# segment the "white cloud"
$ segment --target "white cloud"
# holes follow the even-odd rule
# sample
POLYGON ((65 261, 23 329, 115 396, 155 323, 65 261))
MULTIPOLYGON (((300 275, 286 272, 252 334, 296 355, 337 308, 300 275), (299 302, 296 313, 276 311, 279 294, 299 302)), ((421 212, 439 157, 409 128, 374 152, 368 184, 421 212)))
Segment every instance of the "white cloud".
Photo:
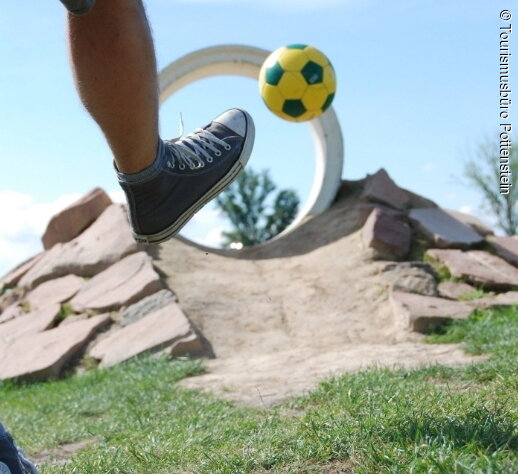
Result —
POLYGON ((428 173, 432 171, 436 168, 436 164, 431 162, 427 162, 421 168, 423 172, 428 173))
POLYGON ((464 205, 459 207, 458 211, 466 214, 475 215, 475 210, 474 206, 470 205, 464 205))
POLYGON ((197 241, 201 244, 210 247, 217 248, 221 247, 222 241, 222 234, 225 229, 224 227, 219 227, 210 230, 207 234, 197 241))
POLYGON ((450 193, 446 193, 441 197, 446 200, 453 200, 457 198, 458 196, 458 194, 454 192, 448 192, 450 193))
MULTIPOLYGON (((0 277, 6 273, 15 266, 42 250, 41 237, 51 217, 80 198, 83 194, 77 193, 65 194, 50 202, 39 202, 31 195, 9 190, 1 190, 0 195, 0 250, 0 277)), ((119 191, 109 192, 110 197, 117 202, 123 202, 124 196, 119 191)))
MULTIPOLYGON (((9 190, 2 190, 0 194, 0 253, 0 277, 20 263, 42 250, 41 238, 51 217, 81 197, 81 193, 76 193, 63 195, 51 202, 39 202, 31 195, 9 190)), ((221 247, 222 233, 226 228, 227 223, 221 213, 213 204, 209 204, 194 216, 182 232, 182 235, 200 244, 212 247, 221 247)), ((114 202, 125 202, 125 197, 123 191, 112 191, 107 193, 114 202)))
POLYGON ((189 222, 181 232, 181 235, 200 244, 216 248, 221 246, 222 232, 226 230, 226 222, 220 210, 216 208, 214 204, 209 204, 209 205, 200 210, 189 222))
POLYGON ((498 235, 502 233, 500 229, 498 229, 498 219, 492 213, 484 212, 480 207, 476 207, 472 205, 467 204, 459 207, 458 210, 460 212, 471 215, 477 218, 481 221, 498 235))
POLYGON ((111 200, 116 203, 126 203, 126 200, 124 192, 125 191, 119 190, 115 191, 109 191, 108 194, 111 200))
POLYGON ((0 191, 0 214, 3 218, 0 222, 0 238, 15 239, 19 241, 20 237, 34 235, 41 235, 49 221, 50 217, 82 196, 78 193, 63 195, 52 202, 38 202, 30 195, 9 190, 0 191))

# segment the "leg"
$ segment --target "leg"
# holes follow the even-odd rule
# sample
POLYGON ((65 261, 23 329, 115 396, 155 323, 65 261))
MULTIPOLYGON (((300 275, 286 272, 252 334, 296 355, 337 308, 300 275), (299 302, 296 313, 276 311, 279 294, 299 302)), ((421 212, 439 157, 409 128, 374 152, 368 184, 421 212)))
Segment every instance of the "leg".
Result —
POLYGON ((254 126, 251 117, 241 109, 232 109, 220 115, 209 124, 182 139, 162 141, 158 135, 158 90, 155 58, 150 31, 141 0, 97 0, 92 8, 93 0, 61 0, 72 13, 89 13, 81 16, 69 15, 70 48, 75 80, 80 96, 85 106, 102 129, 114 154, 119 182, 127 197, 130 218, 134 238, 140 242, 150 244, 159 243, 175 235, 198 210, 233 181, 249 159, 254 142, 254 126))
POLYGON ((69 13, 68 19, 70 50, 74 76, 79 94, 83 103, 104 133, 112 151, 119 171, 126 173, 135 173, 149 166, 155 159, 157 153, 158 133, 158 92, 156 64, 151 34, 141 0, 97 0, 91 11, 86 15, 76 16, 69 13))

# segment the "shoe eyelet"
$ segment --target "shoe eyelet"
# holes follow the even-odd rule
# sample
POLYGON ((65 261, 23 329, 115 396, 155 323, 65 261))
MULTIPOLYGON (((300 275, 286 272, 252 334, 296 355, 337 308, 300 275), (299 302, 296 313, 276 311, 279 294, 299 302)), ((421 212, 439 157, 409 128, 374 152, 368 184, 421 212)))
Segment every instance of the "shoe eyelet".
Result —
POLYGON ((213 162, 213 158, 212 157, 208 157, 207 160, 208 163, 212 163, 213 162))
POLYGON ((181 170, 185 170, 185 165, 184 164, 180 164, 179 169, 181 170))
POLYGON ((225 150, 230 151, 232 147, 230 147, 232 146, 228 144, 224 146, 225 150))
POLYGON ((221 151, 217 150, 213 153, 218 157, 220 157, 222 155, 221 151))

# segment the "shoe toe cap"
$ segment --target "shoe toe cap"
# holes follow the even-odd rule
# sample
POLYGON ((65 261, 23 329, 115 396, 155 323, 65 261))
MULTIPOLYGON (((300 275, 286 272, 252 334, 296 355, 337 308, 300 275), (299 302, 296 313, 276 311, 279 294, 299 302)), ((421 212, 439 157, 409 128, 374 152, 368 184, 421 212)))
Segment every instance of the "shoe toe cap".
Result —
POLYGON ((246 136, 247 128, 247 121, 246 116, 244 112, 238 109, 230 109, 220 115, 213 120, 225 126, 230 129, 235 133, 242 137, 246 136))

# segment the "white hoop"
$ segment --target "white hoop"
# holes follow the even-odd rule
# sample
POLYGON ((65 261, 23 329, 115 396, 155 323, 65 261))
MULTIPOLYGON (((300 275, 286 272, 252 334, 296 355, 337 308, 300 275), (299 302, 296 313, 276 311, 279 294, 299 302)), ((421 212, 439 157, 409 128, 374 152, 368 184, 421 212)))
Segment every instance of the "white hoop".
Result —
MULTIPOLYGON (((241 45, 220 45, 201 49, 180 58, 172 63, 159 73, 160 103, 164 103, 170 96, 180 89, 191 83, 204 78, 220 75, 236 75, 258 79, 261 66, 270 52, 263 49, 241 45)), ((293 222, 282 234, 289 232, 299 225, 308 216, 314 216, 328 209, 335 197, 340 185, 344 155, 344 150, 341 129, 336 115, 332 106, 321 116, 307 123, 311 130, 315 147, 316 163, 314 181, 308 199, 293 222)))

